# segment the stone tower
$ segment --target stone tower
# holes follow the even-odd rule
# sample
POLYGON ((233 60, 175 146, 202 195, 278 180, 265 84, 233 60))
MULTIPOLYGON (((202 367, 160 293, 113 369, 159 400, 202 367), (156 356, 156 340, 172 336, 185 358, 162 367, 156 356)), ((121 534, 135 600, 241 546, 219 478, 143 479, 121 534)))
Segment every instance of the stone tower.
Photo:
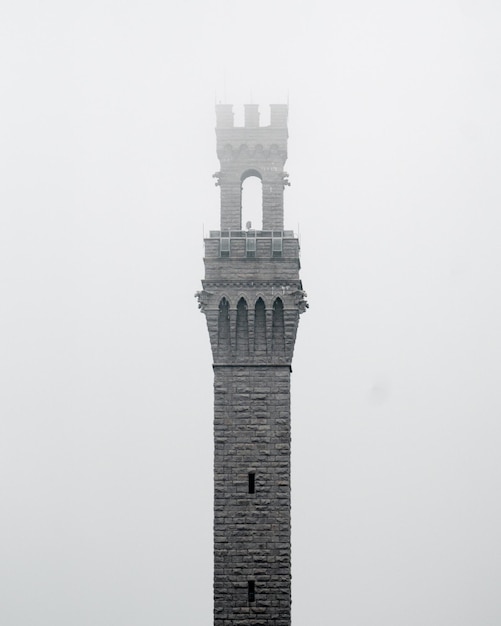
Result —
POLYGON ((220 104, 216 106, 217 153, 221 170, 215 174, 221 193, 221 230, 211 231, 205 242, 205 277, 202 291, 197 293, 200 307, 206 317, 213 357, 214 393, 214 626, 290 626, 291 598, 290 487, 290 372, 299 316, 307 306, 299 275, 299 243, 292 231, 284 230, 283 194, 288 174, 283 170, 287 155, 287 105, 271 105, 270 126, 259 126, 258 105, 245 105, 245 126, 234 127, 232 105, 220 104), (262 179, 263 230, 242 229, 242 182, 250 176, 262 179))

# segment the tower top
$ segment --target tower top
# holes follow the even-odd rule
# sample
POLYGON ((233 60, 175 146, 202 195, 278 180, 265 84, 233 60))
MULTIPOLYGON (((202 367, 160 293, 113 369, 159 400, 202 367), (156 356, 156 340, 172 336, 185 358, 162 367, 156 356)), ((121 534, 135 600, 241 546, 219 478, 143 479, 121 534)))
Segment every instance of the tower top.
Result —
POLYGON ((236 231, 242 229, 242 183, 247 177, 254 176, 261 180, 263 192, 262 217, 263 230, 284 230, 283 199, 283 188, 289 184, 283 168, 287 158, 288 131, 287 126, 288 104, 270 104, 270 124, 266 126, 259 126, 259 106, 255 104, 244 104, 244 126, 234 126, 233 104, 217 104, 216 109, 216 123, 217 155, 220 162, 220 171, 215 174, 221 190, 221 230, 227 229, 236 231))

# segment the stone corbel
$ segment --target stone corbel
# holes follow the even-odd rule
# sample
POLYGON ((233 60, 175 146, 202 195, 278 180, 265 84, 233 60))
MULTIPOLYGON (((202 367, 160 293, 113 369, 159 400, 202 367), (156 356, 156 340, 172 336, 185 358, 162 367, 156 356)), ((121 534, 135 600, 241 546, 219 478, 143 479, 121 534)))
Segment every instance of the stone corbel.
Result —
POLYGON ((204 290, 200 291, 197 291, 194 295, 198 300, 198 308, 202 311, 200 312, 204 312, 207 305, 208 305, 210 297, 210 293, 204 290))
POLYGON ((307 293, 303 290, 297 290, 291 294, 294 298, 294 304, 298 309, 300 314, 305 312, 309 305, 306 299, 307 293))

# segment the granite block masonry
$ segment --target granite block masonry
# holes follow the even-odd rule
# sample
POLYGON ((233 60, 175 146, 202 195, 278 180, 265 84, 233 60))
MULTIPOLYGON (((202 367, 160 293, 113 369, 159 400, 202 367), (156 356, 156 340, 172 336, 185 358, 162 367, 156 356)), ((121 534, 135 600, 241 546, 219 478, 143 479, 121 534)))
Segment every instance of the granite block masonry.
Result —
POLYGON ((299 274, 299 242, 292 231, 284 230, 283 191, 289 180, 283 168, 287 158, 287 104, 271 105, 270 126, 260 126, 258 105, 245 105, 245 123, 243 127, 234 127, 232 105, 216 105, 216 137, 220 171, 214 175, 221 190, 221 230, 211 231, 205 241, 205 274, 202 291, 196 293, 200 308, 206 317, 213 358, 214 382, 214 626, 291 626, 291 506, 290 462, 291 456, 290 393, 291 364, 300 314, 306 310, 307 305, 299 274), (242 182, 252 175, 262 180, 262 230, 242 229, 242 182))

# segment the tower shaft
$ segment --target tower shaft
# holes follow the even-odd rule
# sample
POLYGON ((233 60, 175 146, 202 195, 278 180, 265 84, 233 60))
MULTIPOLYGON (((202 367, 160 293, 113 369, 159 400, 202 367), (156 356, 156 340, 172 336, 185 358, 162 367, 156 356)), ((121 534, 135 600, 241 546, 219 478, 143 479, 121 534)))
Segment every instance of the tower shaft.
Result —
POLYGON ((215 366, 215 387, 214 530, 214 624, 255 624, 245 618, 260 618, 260 623, 286 626, 290 624, 291 547, 290 534, 290 372, 289 366, 215 366), (249 584, 253 580, 255 600, 249 599, 249 584))

